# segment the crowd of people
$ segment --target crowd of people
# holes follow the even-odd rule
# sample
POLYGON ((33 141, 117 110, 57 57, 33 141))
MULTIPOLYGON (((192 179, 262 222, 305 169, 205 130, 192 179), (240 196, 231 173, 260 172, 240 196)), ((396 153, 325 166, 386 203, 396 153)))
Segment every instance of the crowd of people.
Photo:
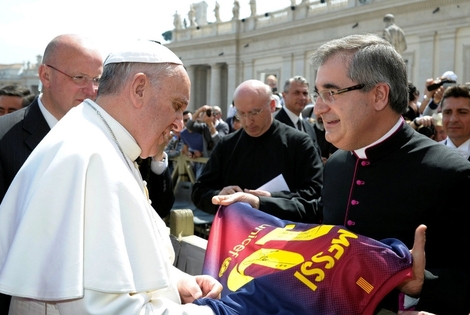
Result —
POLYGON ((470 280, 465 213, 470 182, 470 88, 468 84, 459 84, 453 71, 425 81, 423 98, 414 84, 408 81, 405 62, 392 43, 375 35, 352 35, 326 42, 312 54, 312 63, 317 71, 315 82, 311 84, 300 74, 285 80, 282 92, 278 91, 276 75, 268 75, 265 82, 253 79, 242 82, 235 90, 227 120, 219 104, 205 104, 192 112, 187 109, 191 83, 181 60, 167 48, 153 41, 137 41, 103 59, 93 43, 79 35, 65 34, 52 39, 46 48, 38 71, 42 86, 39 96, 17 85, 0 89, 0 152, 0 284, 2 314, 224 314, 228 312, 199 301, 220 298, 221 283, 207 275, 189 276, 173 266, 175 256, 164 220, 174 204, 171 158, 183 154, 191 158, 206 157, 207 163, 194 163, 196 182, 192 187, 191 198, 197 208, 214 215, 220 206, 241 202, 249 204, 254 211, 261 211, 285 221, 345 226, 350 231, 375 239, 396 238, 413 251, 413 274, 380 302, 380 308, 401 314, 470 314, 470 280))

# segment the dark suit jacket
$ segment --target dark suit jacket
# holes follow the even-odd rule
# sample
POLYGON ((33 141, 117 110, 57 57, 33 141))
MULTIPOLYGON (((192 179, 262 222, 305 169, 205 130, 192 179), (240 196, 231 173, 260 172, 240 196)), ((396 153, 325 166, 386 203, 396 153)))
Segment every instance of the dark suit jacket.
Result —
MULTIPOLYGON (((9 114, 0 117, 0 203, 3 198, 14 177, 32 151, 49 131, 50 129, 39 108, 37 97, 29 106, 9 114)), ((2 294, 0 296, 0 314, 8 314, 10 300, 10 296, 2 294)))
POLYGON ((2 200, 8 188, 16 174, 28 157, 32 151, 50 130, 48 125, 40 110, 37 97, 30 105, 22 109, 7 115, 0 117, 0 200, 2 200))
MULTIPOLYGON (((311 125, 304 120, 302 119, 301 121, 303 129, 310 137, 319 156, 322 156, 320 147, 318 143, 317 138, 315 131, 311 125)), ((297 127, 295 126, 290 118, 284 108, 281 108, 275 116, 275 119, 293 128, 297 129, 297 127)))
POLYGON ((170 168, 168 166, 162 174, 158 175, 152 172, 150 168, 151 157, 142 160, 140 157, 138 162, 139 166, 139 169, 143 179, 147 182, 147 186, 149 193, 149 198, 152 202, 152 207, 154 208, 161 218, 165 218, 169 214, 171 209, 173 206, 175 199, 173 188, 173 184, 171 176, 170 168))

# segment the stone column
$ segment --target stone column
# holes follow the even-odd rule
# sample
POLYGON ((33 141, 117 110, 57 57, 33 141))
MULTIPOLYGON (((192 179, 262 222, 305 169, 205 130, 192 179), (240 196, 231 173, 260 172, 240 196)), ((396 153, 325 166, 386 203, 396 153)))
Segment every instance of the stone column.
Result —
POLYGON ((243 62, 244 65, 243 70, 243 81, 251 79, 255 77, 254 72, 254 63, 252 59, 243 62))
POLYGON ((209 105, 214 106, 221 106, 221 65, 219 64, 211 64, 211 72, 210 91, 210 95, 209 99, 210 101, 209 105))
POLYGON ((292 70, 293 59, 292 61, 293 55, 289 53, 282 56, 282 67, 281 78, 278 78, 278 89, 279 87, 279 82, 285 82, 285 81, 293 76, 293 68, 292 70))
POLYGON ((190 66, 185 66, 187 72, 191 83, 190 100, 187 110, 194 112, 195 108, 195 104, 194 106, 195 100, 195 92, 196 94, 195 87, 196 87, 195 82, 195 72, 196 66, 192 65, 188 65, 190 66))
POLYGON ((239 77, 237 64, 235 62, 231 63, 228 63, 228 72, 227 77, 228 75, 227 90, 227 101, 226 99, 227 108, 225 109, 225 113, 228 113, 229 107, 233 99, 233 95, 235 90, 239 83, 238 80, 239 77))
MULTIPOLYGON (((436 56, 439 56, 437 62, 438 67, 438 71, 437 76, 441 76, 445 71, 452 71, 456 72, 461 69, 455 69, 455 52, 459 50, 457 46, 456 39, 456 31, 453 27, 448 29, 444 29, 438 30, 437 35, 438 37, 437 42, 439 43, 437 46, 436 56)), ((460 83, 463 82, 459 79, 460 83)))
MULTIPOLYGON (((434 35, 435 37, 434 31, 431 31, 426 34, 422 34, 419 38, 419 47, 420 51, 425 51, 429 53, 425 54, 421 54, 417 61, 418 65, 418 72, 419 76, 417 82, 412 82, 420 89, 422 89, 427 78, 434 78, 438 76, 437 71, 434 74, 434 64, 433 60, 434 48, 434 35)), ((424 92, 420 93, 424 95, 424 92)))
POLYGON ((305 58, 305 53, 303 52, 295 52, 293 56, 293 76, 298 75, 306 77, 305 58))

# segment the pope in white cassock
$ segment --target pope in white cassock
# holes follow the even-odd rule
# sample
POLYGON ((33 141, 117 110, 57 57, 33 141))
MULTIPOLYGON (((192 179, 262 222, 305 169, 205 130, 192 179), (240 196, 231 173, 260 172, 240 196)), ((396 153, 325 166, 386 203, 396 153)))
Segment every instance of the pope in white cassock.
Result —
POLYGON ((190 276, 173 267, 174 254, 165 224, 150 206, 140 174, 133 161, 138 157, 155 156, 157 147, 172 130, 182 130, 182 115, 189 101, 190 82, 181 61, 167 48, 151 41, 140 41, 127 46, 127 50, 113 53, 106 59, 96 102, 87 100, 72 110, 57 124, 32 153, 12 183, 0 207, 0 292, 12 295, 10 314, 81 314, 214 314, 209 307, 192 304, 193 300, 203 296, 217 298, 223 287, 214 279, 207 276, 190 276))

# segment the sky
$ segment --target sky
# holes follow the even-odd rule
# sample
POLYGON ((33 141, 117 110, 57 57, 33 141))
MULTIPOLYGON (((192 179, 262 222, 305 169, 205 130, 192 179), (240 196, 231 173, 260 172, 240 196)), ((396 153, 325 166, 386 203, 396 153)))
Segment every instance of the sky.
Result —
MULTIPOLYGON (((202 2, 197 0, 79 0, 72 1, 63 0, 1 0, 2 8, 0 12, 0 64, 28 63, 36 63, 37 55, 42 55, 46 46, 52 38, 60 34, 71 33, 81 34, 89 38, 98 46, 104 57, 123 39, 152 39, 165 43, 161 34, 174 28, 173 20, 176 10, 184 19, 190 8, 190 4, 202 2)), ((257 0, 257 14, 276 11, 291 6, 291 0, 257 0)), ((222 21, 231 20, 232 14, 233 0, 218 0, 220 7, 220 16, 222 21)), ((249 0, 239 0, 240 6, 240 19, 250 16, 250 9, 249 0)), ((205 0, 208 6, 207 13, 207 20, 212 23, 215 19, 214 14, 215 0, 205 0)))

